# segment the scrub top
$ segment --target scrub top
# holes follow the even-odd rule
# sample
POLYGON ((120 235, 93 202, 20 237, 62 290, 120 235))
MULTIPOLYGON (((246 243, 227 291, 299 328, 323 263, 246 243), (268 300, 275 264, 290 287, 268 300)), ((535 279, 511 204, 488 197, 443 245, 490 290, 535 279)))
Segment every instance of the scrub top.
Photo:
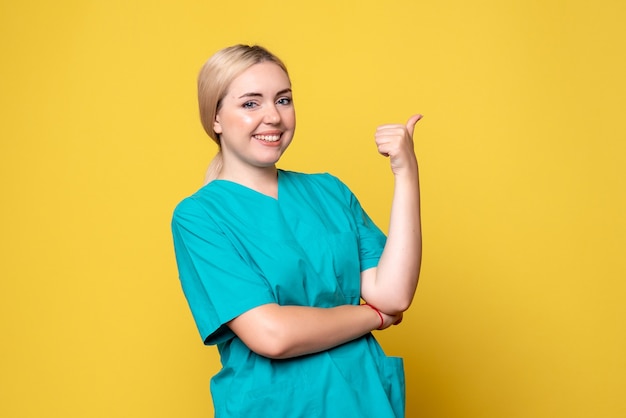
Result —
POLYGON ((307 174, 278 170, 278 199, 229 181, 216 179, 182 202, 175 208, 172 225, 175 250, 181 284, 202 339, 208 345, 217 344, 223 368, 211 379, 211 390, 216 417, 275 418, 296 418, 303 417, 344 418, 349 417, 404 418, 405 386, 402 358, 386 356, 371 333, 329 350, 288 359, 269 359, 250 350, 225 324, 246 311, 264 304, 328 307, 360 303, 360 272, 377 265, 387 237, 373 223, 350 190, 337 178, 328 174, 307 174))

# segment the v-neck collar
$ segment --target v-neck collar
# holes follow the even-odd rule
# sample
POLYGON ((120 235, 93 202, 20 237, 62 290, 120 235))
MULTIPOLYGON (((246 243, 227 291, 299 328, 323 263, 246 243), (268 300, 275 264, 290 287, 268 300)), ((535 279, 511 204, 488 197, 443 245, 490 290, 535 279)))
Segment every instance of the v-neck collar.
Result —
POLYGON ((277 202, 280 200, 281 195, 281 191, 284 181, 284 175, 283 170, 277 168, 277 195, 276 197, 263 193, 245 185, 231 180, 223 179, 216 179, 212 181, 223 185, 230 185, 241 190, 244 190, 251 194, 277 202))

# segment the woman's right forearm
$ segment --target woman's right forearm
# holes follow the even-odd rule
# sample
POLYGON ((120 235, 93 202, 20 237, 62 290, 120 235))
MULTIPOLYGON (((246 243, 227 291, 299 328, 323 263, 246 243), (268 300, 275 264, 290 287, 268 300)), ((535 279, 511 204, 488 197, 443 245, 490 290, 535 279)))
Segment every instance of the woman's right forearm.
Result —
MULTIPOLYGON (((250 349, 258 354, 271 358, 282 359, 318 352, 329 349, 360 337, 381 326, 381 318, 376 311, 367 306, 346 305, 330 308, 319 308, 299 306, 282 306, 275 304, 266 304, 253 309, 241 315, 227 324, 250 349)), ((383 314, 383 328, 387 327, 398 319, 383 314)))

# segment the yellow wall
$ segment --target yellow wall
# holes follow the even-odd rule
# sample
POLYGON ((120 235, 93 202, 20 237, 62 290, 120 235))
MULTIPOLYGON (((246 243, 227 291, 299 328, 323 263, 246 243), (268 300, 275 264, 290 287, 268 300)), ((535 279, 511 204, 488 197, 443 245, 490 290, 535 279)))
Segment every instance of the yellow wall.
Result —
POLYGON ((376 221, 386 229, 391 180, 386 161, 374 152, 373 131, 379 123, 404 121, 413 111, 425 113, 416 134, 422 176, 425 247, 422 281, 413 307, 401 326, 379 335, 388 354, 405 356, 408 384, 408 417, 448 418, 557 417, 626 417, 626 225, 625 30, 626 7, 622 1, 374 1, 147 1, 5 1, 0 2, 0 176, 1 180, 0 239, 0 417, 210 417, 209 378, 219 367, 215 349, 202 347, 179 287, 168 228, 173 205, 197 188, 214 149, 199 126, 195 101, 195 73, 214 50, 237 42, 262 43, 285 59, 293 76, 299 127, 295 142, 282 163, 282 168, 334 172, 353 188, 376 221))

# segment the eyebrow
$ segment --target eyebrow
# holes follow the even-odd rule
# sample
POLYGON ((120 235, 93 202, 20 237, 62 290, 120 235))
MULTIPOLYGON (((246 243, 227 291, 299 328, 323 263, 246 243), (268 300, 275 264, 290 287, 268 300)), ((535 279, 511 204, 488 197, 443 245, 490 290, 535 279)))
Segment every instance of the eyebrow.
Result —
MULTIPOLYGON (((264 96, 260 93, 252 92, 248 92, 250 93, 246 93, 239 97, 239 99, 249 97, 260 97, 264 96)), ((292 91, 291 87, 286 89, 284 89, 276 93, 276 96, 279 96, 287 93, 291 93, 292 91)))

